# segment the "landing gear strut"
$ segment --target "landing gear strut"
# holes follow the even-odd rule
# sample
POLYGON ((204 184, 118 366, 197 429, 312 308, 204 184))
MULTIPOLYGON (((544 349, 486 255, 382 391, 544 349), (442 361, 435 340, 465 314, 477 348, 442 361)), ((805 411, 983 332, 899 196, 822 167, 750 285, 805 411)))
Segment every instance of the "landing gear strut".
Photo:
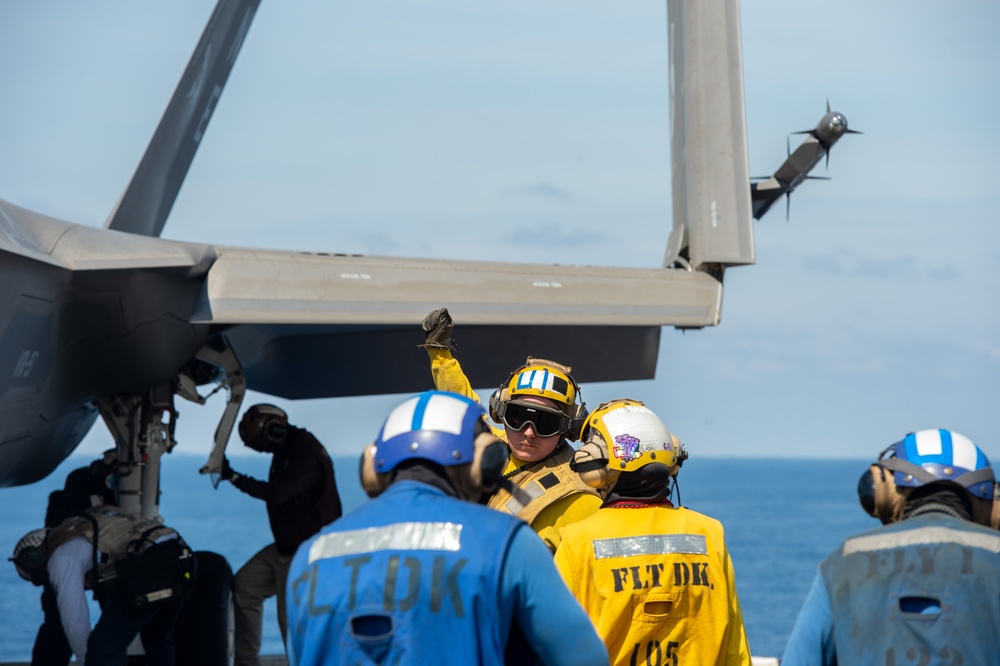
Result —
MULTIPOLYGON (((118 505, 125 512, 159 521, 160 463, 163 454, 171 452, 176 445, 174 434, 178 413, 174 406, 175 395, 202 405, 221 389, 227 389, 229 397, 214 436, 214 445, 208 461, 198 472, 212 475, 213 485, 217 488, 225 454, 225 449, 246 390, 246 380, 237 356, 223 336, 200 350, 171 381, 144 390, 104 397, 96 401, 99 411, 115 440, 118 460, 116 480, 118 505), (205 396, 198 393, 197 387, 214 382, 217 386, 205 396)), ((234 653, 232 569, 223 556, 212 552, 198 550, 195 554, 196 570, 195 585, 185 603, 175 629, 177 663, 205 666, 232 666, 234 653)))
MULTIPOLYGON (((174 434, 178 413, 174 406, 174 395, 202 404, 221 389, 228 389, 229 398, 214 435, 214 445, 208 461, 199 471, 203 474, 216 474, 221 471, 226 446, 246 390, 246 380, 237 356, 224 338, 218 338, 200 350, 171 381, 143 390, 103 397, 97 401, 99 411, 115 440, 118 457, 117 492, 119 507, 126 512, 159 519, 160 461, 163 455, 172 451, 176 444, 174 434), (205 396, 198 394, 197 387, 211 382, 217 383, 217 387, 205 396)), ((217 486, 219 481, 216 477, 212 482, 217 486)))

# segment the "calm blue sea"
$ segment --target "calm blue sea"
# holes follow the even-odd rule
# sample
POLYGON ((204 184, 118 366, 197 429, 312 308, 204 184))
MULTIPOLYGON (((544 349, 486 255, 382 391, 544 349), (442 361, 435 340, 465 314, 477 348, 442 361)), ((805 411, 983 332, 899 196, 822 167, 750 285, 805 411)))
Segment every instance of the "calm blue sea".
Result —
MULTIPOLYGON (((819 561, 848 535, 877 525, 862 511, 855 495, 856 482, 868 461, 823 460, 694 458, 681 471, 681 498, 686 506, 720 520, 725 527, 752 652, 762 656, 780 656, 819 561)), ((196 474, 205 459, 189 455, 171 455, 164 459, 161 510, 168 524, 177 528, 195 549, 216 551, 226 556, 235 571, 271 539, 264 505, 224 483, 215 491, 207 478, 196 474)), ((40 617, 39 590, 19 578, 12 564, 6 562, 0 573, 0 661, 28 660, 40 617)), ((87 458, 71 458, 45 480, 26 487, 0 489, 0 551, 6 559, 22 534, 42 525, 48 493, 61 487, 67 472, 91 461, 87 458)), ((358 507, 366 499, 357 479, 357 460, 352 458, 334 461, 345 511, 358 507)), ((272 599, 266 607, 263 653, 278 654, 283 652, 272 599)), ((265 479, 269 456, 232 458, 236 470, 265 479)), ((96 605, 92 611, 92 622, 98 617, 96 605)))

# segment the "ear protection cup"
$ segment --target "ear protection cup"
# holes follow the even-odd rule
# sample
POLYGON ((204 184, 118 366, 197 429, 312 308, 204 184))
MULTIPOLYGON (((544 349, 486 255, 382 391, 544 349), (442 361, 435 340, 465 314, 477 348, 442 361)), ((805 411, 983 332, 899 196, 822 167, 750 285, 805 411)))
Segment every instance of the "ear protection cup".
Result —
POLYGON ((474 441, 474 458, 469 470, 469 479, 473 488, 477 490, 477 494, 494 492, 497 488, 509 459, 509 451, 506 445, 488 431, 479 434, 474 441))
POLYGON ((389 485, 390 478, 390 474, 377 473, 375 469, 375 462, 376 444, 368 444, 364 449, 361 456, 359 468, 359 476, 362 487, 370 498, 374 498, 384 492, 389 485))
POLYGON ((281 409, 271 404, 259 404, 251 407, 244 415, 238 426, 238 432, 242 440, 246 443, 253 441, 261 435, 272 443, 278 444, 282 443, 287 433, 287 414, 281 409))
POLYGON ((570 426, 567 430, 567 434, 578 432, 583 425, 585 423, 589 413, 585 406, 582 402, 574 405, 569 411, 567 415, 571 420, 570 426))
POLYGON ((265 422, 264 431, 267 437, 272 441, 279 442, 283 440, 287 433, 287 427, 279 418, 270 418, 265 422))
POLYGON ((969 497, 971 504, 971 517, 972 521, 978 524, 998 529, 993 520, 1000 517, 997 513, 997 504, 996 500, 985 500, 970 494, 969 497))
POLYGON ((672 448, 675 453, 675 464, 669 467, 669 474, 671 477, 676 476, 682 466, 684 461, 688 459, 689 455, 687 448, 680 442, 679 438, 670 432, 669 436, 672 448))
POLYGON ((1000 529, 1000 484, 994 485, 994 498, 991 500, 987 500, 974 496, 969 495, 972 503, 972 521, 996 529, 1000 529))
POLYGON ((570 462, 570 468, 579 475, 581 481, 593 488, 599 488, 615 483, 621 471, 609 469, 608 465, 609 461, 607 447, 602 436, 593 430, 589 430, 589 437, 574 454, 570 462))
POLYGON ((1000 530, 1000 484, 995 485, 995 495, 992 506, 990 521, 990 525, 995 529, 1000 530))
POLYGON ((509 391, 506 386, 516 373, 516 372, 512 373, 505 382, 492 393, 488 401, 488 413, 491 420, 495 423, 502 424, 502 414, 499 407, 510 398, 509 391))
POLYGON ((863 473, 859 479, 857 486, 857 491, 859 502, 865 512, 871 516, 876 517, 875 502, 875 489, 873 477, 873 471, 871 467, 863 473))
POLYGON ((477 503, 483 495, 494 492, 498 487, 509 458, 509 450, 505 444, 494 436, 483 421, 476 425, 477 433, 473 442, 473 457, 471 463, 445 467, 444 470, 460 498, 477 503))
POLYGON ((878 464, 872 464, 859 480, 858 488, 859 500, 866 512, 880 520, 884 525, 899 521, 902 517, 906 499, 910 493, 910 488, 900 488, 896 486, 893 473, 878 464))
POLYGON ((689 458, 689 453, 687 447, 680 442, 679 438, 671 434, 671 440, 677 452, 676 457, 676 469, 671 474, 676 474, 682 466, 684 462, 689 458))

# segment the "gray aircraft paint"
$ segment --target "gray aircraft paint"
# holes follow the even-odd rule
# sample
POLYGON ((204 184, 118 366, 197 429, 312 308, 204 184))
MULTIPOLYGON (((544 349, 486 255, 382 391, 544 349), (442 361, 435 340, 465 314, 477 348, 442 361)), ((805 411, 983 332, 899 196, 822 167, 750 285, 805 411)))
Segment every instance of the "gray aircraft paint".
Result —
MULTIPOLYGON (((58 220, 0 201, 0 486, 30 483, 47 475, 76 447, 96 418, 98 403, 112 432, 118 434, 120 452, 134 452, 141 442, 138 427, 128 430, 130 404, 171 405, 177 382, 206 383, 214 375, 193 359, 200 349, 230 347, 239 361, 227 372, 244 375, 248 388, 292 399, 416 391, 429 386, 427 360, 415 347, 424 313, 447 304, 462 324, 461 353, 474 385, 490 385, 529 355, 573 359, 576 379, 586 382, 652 378, 655 372, 661 326, 697 328, 720 323, 724 268, 754 262, 746 171, 747 158, 737 0, 716 3, 670 0, 674 221, 664 269, 644 269, 327 255, 247 249, 168 241, 158 238, 241 43, 253 47, 248 25, 258 3, 253 0, 220 0, 135 175, 103 230, 58 220)), ((155 511, 156 488, 148 488, 143 512, 155 511)), ((146 414, 143 433, 160 432, 146 414)), ((232 421, 216 434, 224 447, 232 421)))

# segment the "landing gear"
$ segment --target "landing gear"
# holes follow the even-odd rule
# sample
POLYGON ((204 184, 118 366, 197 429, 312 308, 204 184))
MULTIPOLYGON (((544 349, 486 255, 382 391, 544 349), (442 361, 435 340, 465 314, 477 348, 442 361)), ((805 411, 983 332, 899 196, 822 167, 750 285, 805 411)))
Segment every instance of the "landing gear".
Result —
MULTIPOLYGON (((199 471, 203 474, 216 474, 221 471, 226 446, 246 390, 246 382, 238 358, 224 337, 218 337, 203 348, 169 382, 142 390, 103 397, 96 401, 99 411, 115 440, 118 460, 116 483, 117 505, 125 512, 160 521, 159 506, 161 457, 175 448, 174 430, 178 413, 174 406, 174 397, 178 396, 200 404, 220 390, 227 389, 229 398, 215 433, 215 443, 209 460, 199 471), (215 382, 216 388, 206 396, 199 395, 196 387, 215 382)), ((185 602, 174 632, 177 664, 201 666, 231 666, 234 661, 234 610, 232 592, 233 571, 225 558, 214 552, 196 551, 196 583, 185 602)), ((218 484, 217 475, 212 482, 218 484)))
POLYGON ((203 474, 214 474, 221 471, 226 446, 246 390, 246 380, 237 356, 224 337, 218 337, 203 348, 168 382, 141 390, 102 397, 96 401, 99 411, 116 443, 118 461, 117 486, 118 505, 124 512, 159 520, 160 461, 163 454, 171 452, 175 446, 174 432, 178 413, 174 406, 175 395, 200 404, 222 389, 228 390, 229 398, 215 433, 213 450, 208 461, 199 471, 203 474), (199 395, 197 386, 215 382, 217 387, 206 396, 199 395))

